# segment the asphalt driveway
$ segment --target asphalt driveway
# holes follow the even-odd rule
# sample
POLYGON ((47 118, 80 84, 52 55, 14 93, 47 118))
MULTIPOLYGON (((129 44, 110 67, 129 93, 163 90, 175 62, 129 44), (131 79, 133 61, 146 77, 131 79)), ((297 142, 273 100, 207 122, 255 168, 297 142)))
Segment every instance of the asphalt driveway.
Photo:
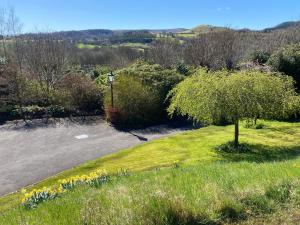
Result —
POLYGON ((0 126, 0 196, 17 190, 25 186, 35 183, 60 172, 78 165, 82 163, 141 143, 175 133, 187 129, 191 127, 181 126, 165 125, 153 127, 144 130, 124 131, 119 131, 108 125, 105 121, 98 117, 94 117, 82 120, 82 118, 72 119, 64 119, 45 122, 41 120, 36 120, 30 123, 30 126, 25 126, 23 122, 11 122, 0 126))

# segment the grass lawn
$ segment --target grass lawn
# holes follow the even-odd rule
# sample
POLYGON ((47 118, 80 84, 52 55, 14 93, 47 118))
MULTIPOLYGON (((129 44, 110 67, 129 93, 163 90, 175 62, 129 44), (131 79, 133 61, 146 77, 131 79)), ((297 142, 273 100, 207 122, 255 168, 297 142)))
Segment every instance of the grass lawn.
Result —
POLYGON ((257 224, 261 222, 272 221, 278 222, 285 214, 287 220, 291 220, 291 224, 295 224, 294 217, 299 218, 298 208, 300 204, 300 123, 270 122, 262 122, 267 126, 262 129, 246 129, 241 125, 241 142, 249 144, 250 150, 244 153, 228 153, 216 151, 217 147, 233 139, 233 126, 220 127, 212 126, 182 133, 169 137, 157 140, 88 162, 80 166, 49 178, 34 186, 36 188, 53 185, 60 179, 74 175, 88 173, 96 169, 103 168, 110 172, 114 172, 120 169, 128 169, 133 172, 130 176, 122 177, 113 177, 111 181, 99 188, 94 188, 83 186, 71 191, 56 199, 40 204, 36 210, 24 210, 20 205, 21 193, 16 193, 0 198, 0 224, 133 224, 198 224, 242 223, 257 224), (174 161, 179 161, 179 167, 175 164, 174 161), (276 198, 281 195, 285 197, 276 198))

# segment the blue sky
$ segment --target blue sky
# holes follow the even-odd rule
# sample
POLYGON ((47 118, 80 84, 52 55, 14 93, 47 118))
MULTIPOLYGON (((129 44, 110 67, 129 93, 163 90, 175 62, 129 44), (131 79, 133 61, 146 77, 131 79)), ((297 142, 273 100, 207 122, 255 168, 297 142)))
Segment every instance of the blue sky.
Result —
POLYGON ((282 22, 292 20, 300 20, 300 0, 212 0, 205 1, 199 0, 150 0, 146 1, 140 0, 1 0, 0 6, 5 6, 9 5, 14 6, 16 13, 24 25, 24 29, 26 32, 30 31, 46 29, 57 31, 64 30, 74 30, 99 28, 116 29, 143 29, 147 28, 151 29, 172 28, 191 28, 201 24, 207 24, 221 26, 229 26, 233 28, 245 28, 260 29, 276 25, 282 22))

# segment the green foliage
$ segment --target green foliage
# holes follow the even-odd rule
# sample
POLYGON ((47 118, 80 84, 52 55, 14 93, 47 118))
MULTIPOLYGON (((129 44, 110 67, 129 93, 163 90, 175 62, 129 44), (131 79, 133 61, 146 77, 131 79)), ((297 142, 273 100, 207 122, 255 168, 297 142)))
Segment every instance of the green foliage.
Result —
POLYGON ((273 54, 270 58, 268 62, 269 65, 276 71, 282 72, 293 77, 295 80, 297 85, 298 91, 300 88, 300 44, 293 44, 281 49, 273 54))
POLYGON ((46 107, 42 107, 35 105, 31 105, 29 106, 19 107, 15 107, 10 113, 13 119, 14 118, 21 118, 30 119, 46 117, 63 117, 69 115, 70 112, 65 108, 62 106, 57 105, 53 105, 46 107))
POLYGON ((52 105, 48 107, 47 106, 48 115, 51 115, 49 116, 56 118, 54 117, 60 118, 58 117, 63 117, 67 115, 69 113, 67 109, 66 110, 63 106, 57 105, 52 105))
POLYGON ((267 187, 264 194, 253 194, 248 196, 241 200, 244 206, 244 209, 248 214, 253 215, 264 214, 268 214, 273 212, 293 198, 298 197, 292 195, 293 192, 295 192, 296 187, 292 182, 291 180, 288 181, 287 180, 280 182, 280 184, 267 187))
POLYGON ((176 66, 176 70, 179 74, 186 75, 184 76, 190 75, 195 72, 195 69, 193 67, 189 66, 182 62, 181 62, 177 64, 176 66))
POLYGON ((37 205, 45 201, 51 200, 57 197, 58 195, 58 193, 48 188, 45 188, 41 190, 35 190, 30 193, 28 193, 29 195, 23 203, 23 205, 27 210, 32 209, 37 207, 37 205))
POLYGON ((134 127, 146 125, 156 122, 158 120, 161 107, 159 100, 159 96, 156 90, 153 89, 136 78, 136 77, 128 75, 119 75, 116 79, 114 83, 114 108, 118 111, 112 112, 111 107, 111 94, 108 88, 105 97, 105 106, 107 114, 108 119, 113 123, 120 126, 130 127, 134 127), (116 114, 118 115, 112 115, 112 113, 116 114))
POLYGON ((185 78, 185 76, 173 70, 164 69, 160 66, 156 64, 150 64, 143 61, 138 61, 130 66, 116 72, 117 73, 116 84, 114 85, 115 105, 117 109, 109 109, 110 101, 110 92, 106 92, 106 98, 107 100, 105 105, 110 118, 111 119, 113 114, 118 114, 117 118, 118 118, 116 123, 122 124, 125 126, 137 126, 140 122, 140 125, 153 124, 166 118, 166 113, 165 109, 167 106, 166 97, 169 91, 177 84, 185 78))
POLYGON ((159 65, 157 64, 152 64, 142 61, 138 61, 130 66, 119 71, 118 73, 126 75, 131 75, 141 80, 143 84, 145 84, 158 91, 161 103, 163 104, 169 91, 177 84, 182 81, 185 77, 185 76, 179 73, 175 70, 165 69, 159 65))
POLYGON ((232 72, 224 71, 208 72, 201 68, 195 75, 186 79, 170 92, 171 104, 168 109, 169 113, 172 115, 176 112, 183 116, 187 116, 198 122, 209 124, 219 121, 223 118, 236 124, 235 131, 235 145, 238 145, 238 121, 242 119, 248 119, 265 118, 272 119, 285 118, 294 113, 298 112, 299 108, 299 102, 300 98, 295 91, 292 78, 286 76, 252 71, 232 72))
POLYGON ((47 113, 47 109, 44 107, 40 107, 36 105, 32 105, 30 106, 18 108, 20 107, 18 107, 11 111, 11 115, 15 118, 18 118, 22 116, 25 118, 38 118, 43 116, 47 113))
POLYGON ((96 66, 96 67, 93 72, 95 79, 95 83, 103 87, 106 87, 108 83, 107 77, 109 72, 110 72, 110 71, 109 67, 105 66, 96 66))
POLYGON ((249 119, 245 121, 245 123, 244 127, 247 128, 258 129, 262 129, 266 127, 265 124, 261 123, 263 122, 257 123, 257 120, 256 119, 252 120, 253 119, 249 119))
POLYGON ((71 75, 65 77, 61 84, 61 92, 67 96, 67 101, 61 103, 67 105, 66 107, 84 112, 93 112, 100 111, 103 103, 103 88, 100 86, 95 84, 89 77, 79 74, 71 75))
POLYGON ((295 188, 295 186, 292 182, 288 181, 285 181, 278 185, 270 186, 266 191, 266 195, 269 199, 273 199, 274 200, 278 203, 284 203, 288 201, 292 198, 292 194, 295 188))
POLYGON ((252 194, 243 199, 242 202, 248 212, 249 213, 253 215, 265 214, 269 214, 270 213, 274 210, 274 206, 272 204, 265 195, 259 194, 252 194))
POLYGON ((63 93, 59 92, 57 89, 51 88, 48 89, 45 83, 37 81, 38 80, 30 80, 25 82, 25 90, 23 96, 25 106, 26 105, 38 105, 42 107, 48 107, 46 106, 58 104, 65 101, 63 93))
POLYGON ((221 119, 223 115, 229 120, 253 118, 284 118, 294 111, 299 99, 293 87, 293 80, 286 76, 250 71, 236 72, 230 73, 226 71, 208 72, 201 68, 198 73, 180 83, 170 94, 171 98, 171 104, 168 110, 170 114, 177 112, 183 115, 187 115, 198 122, 212 123, 216 120, 221 119))
POLYGON ((267 52, 259 50, 256 50, 252 52, 249 57, 249 60, 252 62, 260 64, 266 64, 270 57, 270 54, 267 52))

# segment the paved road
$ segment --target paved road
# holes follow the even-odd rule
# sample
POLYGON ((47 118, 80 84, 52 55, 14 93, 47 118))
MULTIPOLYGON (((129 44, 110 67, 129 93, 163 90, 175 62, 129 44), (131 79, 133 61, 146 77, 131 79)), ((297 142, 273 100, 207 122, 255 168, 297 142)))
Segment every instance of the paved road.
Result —
POLYGON ((139 144, 143 142, 171 134, 188 128, 184 127, 178 128, 171 127, 166 125, 149 128, 145 130, 137 130, 129 132, 124 132, 118 131, 110 126, 101 119, 93 117, 83 123, 81 120, 61 120, 51 121, 46 125, 44 121, 38 120, 32 122, 30 126, 24 126, 23 122, 13 122, 0 126, 0 196, 17 190, 23 187, 34 183, 67 169, 85 162, 119 150, 139 144))

